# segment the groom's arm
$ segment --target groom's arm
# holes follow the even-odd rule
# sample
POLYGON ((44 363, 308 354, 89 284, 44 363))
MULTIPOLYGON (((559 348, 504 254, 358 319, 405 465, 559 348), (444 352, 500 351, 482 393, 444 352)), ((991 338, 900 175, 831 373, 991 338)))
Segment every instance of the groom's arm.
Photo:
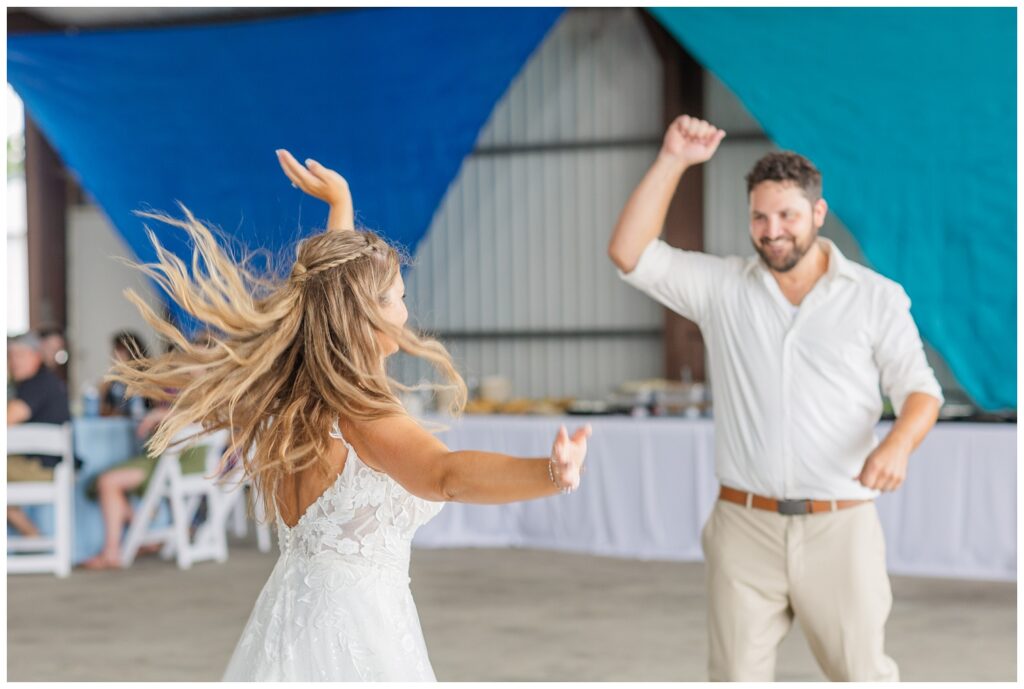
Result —
POLYGON ((689 166, 710 160, 726 133, 704 121, 682 115, 674 121, 667 130, 662 147, 657 158, 634 191, 625 205, 613 232, 608 248, 608 254, 614 264, 625 273, 632 272, 647 246, 661 234, 671 200, 683 174, 689 166))
POLYGON ((858 480, 869 488, 885 491, 896 490, 906 479, 909 457, 936 423, 941 406, 944 400, 941 387, 926 357, 919 332, 911 314, 911 302, 904 289, 896 285, 891 287, 892 293, 879 314, 880 319, 875 328, 879 338, 874 347, 874 358, 879 370, 882 391, 891 399, 897 418, 888 435, 867 458, 858 480))
POLYGON ((942 402, 932 394, 921 392, 914 392, 909 395, 903 405, 901 412, 888 435, 868 457, 857 480, 866 487, 883 491, 893 491, 900 487, 906 479, 910 455, 920 444, 936 423, 942 402))
POLYGON ((666 157, 660 154, 629 198, 621 213, 608 245, 608 255, 617 268, 626 273, 632 272, 645 248, 662 233, 669 205, 686 167, 683 162, 666 157))

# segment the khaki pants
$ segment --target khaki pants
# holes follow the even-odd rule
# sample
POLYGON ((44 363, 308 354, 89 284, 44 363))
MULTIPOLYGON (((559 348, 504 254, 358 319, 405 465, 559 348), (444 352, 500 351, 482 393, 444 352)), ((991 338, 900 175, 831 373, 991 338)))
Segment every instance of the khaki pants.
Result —
POLYGON ((710 675, 712 681, 774 681, 777 648, 796 617, 823 672, 832 681, 898 681, 898 665, 884 653, 884 626, 893 602, 886 568, 884 539, 874 502, 829 513, 787 516, 719 500, 702 532, 702 544, 708 568, 710 675))

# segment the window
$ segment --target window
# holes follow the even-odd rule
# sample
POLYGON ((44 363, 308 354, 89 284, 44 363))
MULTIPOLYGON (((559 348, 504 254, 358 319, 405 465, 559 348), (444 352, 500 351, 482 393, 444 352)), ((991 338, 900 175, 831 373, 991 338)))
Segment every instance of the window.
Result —
POLYGON ((19 333, 28 329, 29 323, 27 236, 27 201, 24 162, 25 158, 24 119, 23 104, 12 88, 8 84, 5 108, 7 115, 7 262, 7 334, 19 333))

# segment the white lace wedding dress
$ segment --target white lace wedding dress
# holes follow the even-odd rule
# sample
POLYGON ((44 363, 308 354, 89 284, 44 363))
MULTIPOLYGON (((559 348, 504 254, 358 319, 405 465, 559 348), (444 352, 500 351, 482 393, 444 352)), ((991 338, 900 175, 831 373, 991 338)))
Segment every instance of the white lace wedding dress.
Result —
POLYGON ((255 605, 224 675, 223 681, 435 681, 409 586, 410 543, 415 530, 438 513, 444 504, 416 498, 388 476, 365 465, 335 426, 330 434, 346 443, 348 453, 342 473, 291 529, 277 516, 280 557, 255 605))

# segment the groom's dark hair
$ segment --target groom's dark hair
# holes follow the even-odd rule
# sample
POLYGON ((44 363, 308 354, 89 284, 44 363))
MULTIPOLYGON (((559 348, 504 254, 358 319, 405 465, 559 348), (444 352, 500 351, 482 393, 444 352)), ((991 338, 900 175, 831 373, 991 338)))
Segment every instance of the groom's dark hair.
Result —
POLYGON ((757 185, 766 181, 774 181, 793 184, 800 188, 805 196, 813 206, 822 196, 822 175, 812 162, 803 156, 791 151, 770 152, 757 161, 746 177, 748 196, 757 185))

